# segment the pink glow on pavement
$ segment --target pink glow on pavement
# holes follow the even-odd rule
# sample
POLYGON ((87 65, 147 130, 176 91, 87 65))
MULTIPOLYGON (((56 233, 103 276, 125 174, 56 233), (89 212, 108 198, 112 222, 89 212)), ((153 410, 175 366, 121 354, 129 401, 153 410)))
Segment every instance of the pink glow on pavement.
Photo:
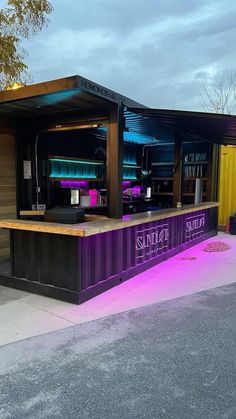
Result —
POLYGON ((210 254, 203 251, 207 243, 212 242, 218 238, 214 238, 201 243, 179 254, 128 280, 100 295, 78 306, 69 305, 68 309, 62 314, 67 318, 68 316, 77 323, 81 323, 132 309, 159 302, 176 298, 234 282, 236 278, 235 271, 236 273, 236 240, 230 243, 231 249, 227 252, 210 254), (228 268, 228 275, 225 275, 226 264, 228 268))
MULTIPOLYGON (((174 305, 181 305, 183 301, 176 298, 236 282, 236 237, 220 233, 218 237, 206 241, 148 270, 79 306, 34 294, 14 290, 14 292, 21 296, 14 305, 17 315, 12 312, 12 301, 2 307, 1 323, 3 332, 0 336, 0 345, 61 329, 90 321, 158 302, 176 299, 174 305), (209 253, 203 251, 207 243, 219 241, 219 238, 229 244, 231 248, 227 252, 209 253), (6 307, 8 311, 4 312, 6 307)), ((189 300, 190 308, 194 297, 200 303, 204 298, 204 294, 196 294, 189 300)), ((219 293, 224 292, 224 288, 219 288, 219 293)), ((189 302, 185 300, 185 305, 189 302)))

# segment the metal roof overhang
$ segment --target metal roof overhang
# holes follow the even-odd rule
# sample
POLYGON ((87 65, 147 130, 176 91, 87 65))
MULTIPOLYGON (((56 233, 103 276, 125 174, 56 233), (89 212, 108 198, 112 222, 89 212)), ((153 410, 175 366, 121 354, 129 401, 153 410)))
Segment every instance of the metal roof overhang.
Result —
POLYGON ((97 84, 80 76, 77 75, 60 79, 27 86, 13 90, 8 90, 0 92, 0 116, 19 118, 43 116, 50 115, 61 112, 65 112, 82 111, 82 112, 93 111, 108 110, 112 104, 122 104, 129 106, 141 107, 144 106, 103 86, 97 84))
POLYGON ((166 142, 173 141, 173 130, 181 131, 184 140, 200 141, 208 141, 213 143, 229 145, 236 145, 236 116, 184 111, 159 109, 150 109, 130 99, 80 76, 77 75, 60 79, 23 87, 15 90, 4 91, 0 92, 0 117, 13 118, 42 117, 65 112, 80 112, 78 113, 96 112, 103 115, 107 113, 112 104, 124 105, 128 108, 125 112, 125 123, 127 131, 133 131, 139 133, 162 139, 166 142))
POLYGON ((127 108, 125 115, 125 122, 127 130, 145 134, 148 135, 168 141, 173 140, 173 131, 177 130, 183 134, 183 139, 186 140, 192 139, 194 141, 207 141, 213 143, 227 145, 236 145, 236 116, 199 112, 143 108, 144 109, 134 108, 127 108))

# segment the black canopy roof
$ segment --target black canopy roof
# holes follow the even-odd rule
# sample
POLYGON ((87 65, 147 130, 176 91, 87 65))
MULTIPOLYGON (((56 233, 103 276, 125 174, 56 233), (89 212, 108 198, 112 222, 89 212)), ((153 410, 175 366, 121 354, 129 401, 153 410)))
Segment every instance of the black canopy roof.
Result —
POLYGON ((0 115, 8 117, 24 117, 39 116, 53 114, 60 112, 85 111, 108 109, 112 104, 123 104, 127 106, 143 107, 143 105, 135 101, 81 76, 77 75, 27 86, 12 90, 7 90, 0 92, 0 115))
POLYGON ((181 131, 184 140, 201 140, 219 144, 226 144, 236 145, 236 116, 197 112, 148 108, 143 105, 109 89, 78 75, 60 79, 23 87, 19 89, 0 92, 0 116, 7 117, 20 118, 50 115, 60 112, 82 111, 85 112, 95 110, 99 110, 107 112, 112 103, 125 106, 125 125, 127 130, 143 134, 163 140, 164 142, 173 140, 173 130, 181 131))
POLYGON ((194 140, 201 140, 224 145, 236 145, 236 116, 200 112, 196 112, 173 110, 142 108, 127 108, 125 113, 126 127, 127 130, 141 133, 155 137, 164 141, 169 141, 171 136, 173 141, 173 136, 170 132, 176 130, 182 133, 185 140, 191 137, 194 140))

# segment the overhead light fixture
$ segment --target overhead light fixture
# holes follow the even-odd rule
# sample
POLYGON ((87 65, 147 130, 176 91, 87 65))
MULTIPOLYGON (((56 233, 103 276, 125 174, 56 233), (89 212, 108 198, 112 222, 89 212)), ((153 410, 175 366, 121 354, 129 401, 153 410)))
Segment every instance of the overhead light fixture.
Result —
POLYGON ((76 123, 78 124, 64 124, 66 125, 61 124, 57 124, 54 126, 47 129, 47 131, 51 132, 56 131, 65 131, 72 130, 87 129, 96 128, 100 125, 92 123, 90 124, 80 124, 76 123))

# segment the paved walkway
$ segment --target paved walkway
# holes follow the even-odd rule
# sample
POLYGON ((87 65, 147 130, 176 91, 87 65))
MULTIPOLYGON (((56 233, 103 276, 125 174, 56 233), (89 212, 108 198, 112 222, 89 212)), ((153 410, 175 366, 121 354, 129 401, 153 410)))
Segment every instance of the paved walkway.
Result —
POLYGON ((0 346, 13 342, 65 328, 82 323, 158 302, 169 300, 209 289, 236 282, 236 236, 221 234, 219 236, 198 245, 158 265, 97 297, 81 305, 77 306, 52 299, 31 294, 0 286, 0 346), (231 249, 223 253, 207 253, 203 251, 207 243, 221 240, 230 243, 231 249))
MULTIPOLYGON (((118 314, 81 325, 77 325, 52 333, 7 345, 0 348, 0 419, 14 418, 19 419, 31 418, 36 419, 154 419, 236 419, 236 306, 236 283, 199 293, 118 314)), ((208 269, 209 275, 215 264, 215 274, 222 264, 216 257, 208 269)), ((209 259, 203 256, 202 265, 207 267, 209 259)))

